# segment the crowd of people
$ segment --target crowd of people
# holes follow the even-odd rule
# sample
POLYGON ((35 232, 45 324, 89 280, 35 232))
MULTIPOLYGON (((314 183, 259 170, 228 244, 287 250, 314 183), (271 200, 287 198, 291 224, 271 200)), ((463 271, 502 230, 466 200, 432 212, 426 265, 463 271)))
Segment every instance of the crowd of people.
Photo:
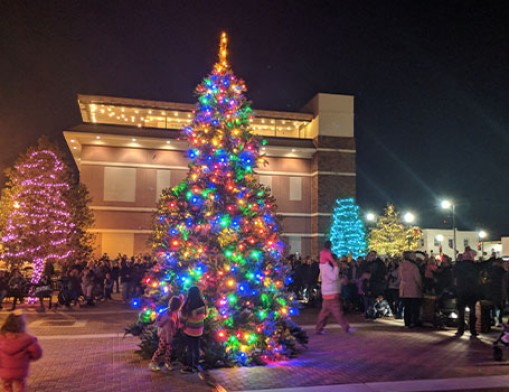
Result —
MULTIPOLYGON (((292 282, 290 287, 297 299, 307 305, 321 307, 316 326, 316 334, 324 334, 329 316, 334 318, 347 334, 354 330, 347 321, 344 312, 362 311, 366 319, 374 319, 388 316, 403 320, 405 327, 414 328, 422 325, 422 300, 427 295, 439 304, 442 298, 454 298, 457 312, 457 336, 463 335, 467 326, 472 336, 477 335, 475 314, 473 310, 479 300, 489 300, 492 305, 492 318, 496 324, 501 324, 504 309, 509 300, 509 264, 494 254, 486 261, 476 259, 476 252, 468 247, 453 260, 444 255, 438 257, 424 252, 406 251, 399 257, 380 257, 375 250, 355 260, 345 256, 338 257, 332 253, 331 241, 326 241, 318 258, 290 256, 288 261, 292 266, 292 282), (468 322, 464 322, 466 308, 470 309, 468 322)), ((12 298, 12 310, 28 296, 39 299, 40 309, 44 309, 44 299, 49 298, 49 307, 52 307, 53 290, 58 291, 58 304, 64 307, 79 306, 94 306, 97 301, 107 301, 112 299, 112 292, 121 293, 122 302, 130 302, 131 298, 143 296, 144 290, 143 279, 146 273, 155 263, 150 256, 129 257, 120 255, 114 259, 105 254, 98 259, 88 262, 75 261, 62 264, 56 269, 52 263, 46 263, 40 282, 35 286, 30 286, 28 273, 19 268, 14 268, 9 272, 0 270, 0 309, 5 298, 12 298)), ((163 367, 171 371, 170 354, 174 339, 178 332, 183 333, 187 357, 186 366, 180 370, 184 373, 197 372, 199 360, 199 339, 202 334, 207 311, 202 295, 196 286, 189 290, 186 298, 179 296, 170 298, 167 310, 159 315, 155 322, 158 327, 159 345, 149 365, 150 370, 158 371, 163 367)), ((22 324, 16 331, 23 334, 22 324)))
MULTIPOLYGON (((337 267, 338 281, 342 310, 347 312, 356 311, 363 312, 366 319, 372 319, 388 316, 403 320, 406 327, 411 328, 422 325, 423 312, 422 307, 424 296, 432 298, 439 309, 446 300, 453 300, 455 304, 457 320, 464 320, 466 307, 471 309, 468 323, 457 322, 457 336, 464 333, 465 325, 469 326, 471 335, 476 336, 475 323, 475 304, 482 299, 490 302, 490 318, 495 325, 501 325, 503 312, 509 298, 509 263, 499 258, 493 253, 487 261, 475 257, 477 252, 467 246, 464 252, 459 254, 454 261, 445 255, 436 256, 432 253, 407 251, 400 257, 381 257, 374 251, 367 252, 367 256, 352 260, 346 256, 334 257, 332 263, 337 267)), ((293 280, 291 288, 298 300, 309 306, 323 307, 322 302, 326 303, 327 299, 323 292, 324 261, 322 251, 319 258, 290 256, 289 261, 292 265, 292 274, 293 280)), ((318 324, 316 333, 322 333, 323 327, 318 324)), ((339 323, 346 323, 340 319, 339 323)), ((325 248, 331 243, 326 243, 325 248)))
POLYGON ((57 266, 50 262, 46 263, 40 280, 36 285, 32 285, 30 277, 33 272, 31 268, 23 269, 16 266, 9 271, 0 269, 0 309, 2 309, 6 298, 12 298, 12 304, 10 310, 15 310, 18 303, 23 303, 28 296, 38 299, 40 310, 45 310, 44 300, 48 300, 48 308, 61 306, 65 308, 84 306, 94 306, 99 301, 111 300, 114 292, 121 293, 122 301, 128 303, 134 297, 139 297, 144 293, 143 278, 147 272, 154 264, 150 255, 129 256, 119 254, 116 258, 112 259, 105 253, 100 258, 89 261, 69 261, 57 266))

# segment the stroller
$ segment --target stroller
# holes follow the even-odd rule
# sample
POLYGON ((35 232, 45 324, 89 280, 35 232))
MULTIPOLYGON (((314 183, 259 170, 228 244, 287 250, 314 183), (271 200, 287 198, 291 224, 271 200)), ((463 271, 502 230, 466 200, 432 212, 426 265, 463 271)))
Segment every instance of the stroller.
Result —
POLYGON ((448 290, 444 290, 435 303, 435 313, 433 325, 438 328, 453 327, 457 327, 459 322, 458 318, 457 305, 457 299, 455 295, 452 291, 448 290))
POLYGON ((493 344, 493 352, 494 360, 499 361, 503 360, 503 353, 502 349, 499 345, 499 344, 505 347, 509 347, 509 324, 503 323, 501 325, 503 329, 496 341, 493 344))

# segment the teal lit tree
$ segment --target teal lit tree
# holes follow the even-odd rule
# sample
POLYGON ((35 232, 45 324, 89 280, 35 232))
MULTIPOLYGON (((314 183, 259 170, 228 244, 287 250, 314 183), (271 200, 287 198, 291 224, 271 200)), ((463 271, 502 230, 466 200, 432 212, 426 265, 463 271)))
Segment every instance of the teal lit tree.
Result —
POLYGON ((209 312, 202 342, 208 365, 227 364, 257 364, 294 355, 297 335, 302 343, 306 338, 302 331, 291 322, 289 317, 295 313, 290 296, 284 291, 288 267, 283 261, 284 244, 280 236, 280 224, 277 218, 275 200, 268 190, 255 180, 255 170, 264 160, 259 151, 263 142, 254 136, 249 125, 254 113, 244 95, 245 84, 235 76, 227 62, 226 50, 227 36, 222 34, 219 58, 211 73, 196 89, 198 99, 192 123, 182 130, 182 136, 190 145, 187 155, 190 160, 188 176, 180 185, 163 191, 155 218, 152 238, 153 250, 159 264, 144 278, 148 288, 142 301, 141 322, 150 323, 172 295, 184 294, 192 284, 200 287, 207 303, 209 312))
POLYGON ((365 255, 367 248, 366 231, 364 223, 360 218, 359 213, 359 208, 355 203, 354 198, 349 198, 337 199, 333 212, 329 238, 332 243, 332 252, 338 256, 347 256, 351 254, 353 258, 365 255))

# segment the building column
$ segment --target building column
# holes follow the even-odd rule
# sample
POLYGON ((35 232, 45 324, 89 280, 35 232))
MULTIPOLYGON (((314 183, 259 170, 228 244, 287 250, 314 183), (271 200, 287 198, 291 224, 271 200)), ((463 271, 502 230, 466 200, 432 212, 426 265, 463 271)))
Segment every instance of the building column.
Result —
POLYGON ((312 187, 311 210, 312 216, 311 221, 312 233, 316 233, 311 242, 311 254, 317 255, 327 237, 330 228, 331 218, 336 199, 346 197, 356 197, 356 187, 355 146, 355 141, 353 137, 335 137, 319 136, 313 140, 317 151, 313 156, 312 165, 312 187))

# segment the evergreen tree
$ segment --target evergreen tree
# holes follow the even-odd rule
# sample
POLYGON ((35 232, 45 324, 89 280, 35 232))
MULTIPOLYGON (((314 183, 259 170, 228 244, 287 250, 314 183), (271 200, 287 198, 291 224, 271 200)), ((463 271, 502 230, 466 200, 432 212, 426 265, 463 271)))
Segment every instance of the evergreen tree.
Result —
MULTIPOLYGON (((144 280, 149 288, 143 301, 144 308, 140 314, 140 322, 150 323, 166 304, 170 295, 183 294, 193 285, 200 287, 205 298, 209 312, 202 342, 208 365, 232 363, 243 364, 260 363, 294 354, 295 340, 291 333, 297 334, 303 342, 306 336, 287 318, 296 312, 284 287, 289 266, 283 263, 284 244, 280 236, 281 229, 277 217, 275 200, 268 190, 255 180, 255 169, 263 160, 259 150, 262 143, 249 128, 253 112, 243 93, 246 89, 244 83, 235 76, 227 62, 226 51, 227 37, 222 34, 219 58, 212 71, 196 89, 198 99, 192 124, 182 129, 182 136, 190 145, 187 155, 190 160, 188 176, 180 185, 163 191, 158 206, 152 239, 153 247, 158 263, 144 280)), ((155 348, 150 342, 142 341, 142 347, 155 348)), ((142 335, 149 338, 154 335, 144 331, 142 335)), ((144 330, 138 326, 134 328, 139 332, 144 330)))
POLYGON ((369 243, 370 249, 376 250, 380 254, 386 254, 390 256, 401 255, 404 250, 417 250, 420 246, 422 235, 422 231, 417 227, 408 227, 401 222, 398 213, 392 204, 388 203, 383 215, 378 218, 376 226, 370 230, 369 237, 369 243))
POLYGON ((2 193, 2 218, 0 219, 4 259, 15 267, 26 261, 32 263, 34 270, 31 280, 32 285, 39 282, 46 261, 59 262, 76 256, 79 246, 76 246, 90 222, 90 210, 84 205, 86 190, 75 191, 72 187, 71 172, 61 158, 61 154, 56 146, 41 137, 36 148, 32 147, 18 159, 13 168, 7 171, 7 184, 2 193), (83 214, 88 214, 88 218, 83 218, 83 214))
POLYGON ((329 238, 332 243, 332 250, 338 257, 343 255, 348 256, 350 253, 354 259, 360 256, 364 256, 366 253, 367 246, 365 225, 359 216, 359 208, 355 203, 354 198, 345 198, 341 199, 337 199, 333 212, 329 238))
POLYGON ((95 219, 92 211, 88 206, 92 200, 85 185, 77 182, 72 176, 70 186, 68 197, 69 206, 71 211, 74 228, 70 238, 70 245, 74 252, 74 259, 79 260, 89 260, 93 252, 93 246, 95 239, 95 235, 87 230, 94 226, 95 219))
POLYGON ((416 226, 412 226, 407 228, 405 235, 406 246, 406 250, 417 250, 423 246, 423 234, 422 230, 418 227, 416 226))

